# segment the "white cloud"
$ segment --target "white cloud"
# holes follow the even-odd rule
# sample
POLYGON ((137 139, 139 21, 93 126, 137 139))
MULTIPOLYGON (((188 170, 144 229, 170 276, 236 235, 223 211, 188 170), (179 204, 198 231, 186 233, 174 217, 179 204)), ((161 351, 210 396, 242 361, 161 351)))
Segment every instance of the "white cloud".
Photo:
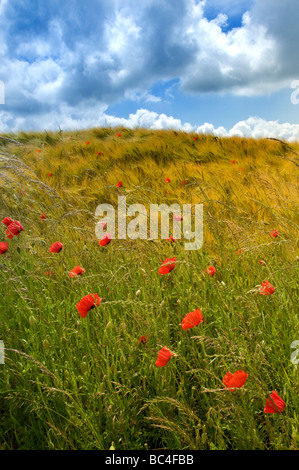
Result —
POLYGON ((248 119, 237 123, 228 131, 222 127, 216 128, 211 124, 206 123, 196 129, 196 132, 201 133, 210 134, 221 137, 228 137, 235 136, 253 138, 276 138, 292 142, 299 141, 299 124, 281 123, 277 121, 267 121, 258 117, 249 117, 248 119))
POLYGON ((0 132, 17 132, 20 130, 29 130, 34 129, 42 131, 45 130, 77 130, 98 127, 123 127, 133 129, 138 128, 142 128, 154 130, 171 129, 189 133, 208 134, 220 137, 229 137, 233 136, 259 138, 276 138, 292 142, 299 141, 299 124, 281 123, 277 121, 267 121, 259 117, 250 117, 245 120, 237 122, 232 128, 228 130, 221 126, 216 128, 212 123, 206 122, 198 126, 194 126, 189 123, 184 123, 179 119, 145 109, 139 109, 134 113, 129 114, 129 118, 122 118, 106 114, 106 106, 99 107, 96 102, 85 102, 78 107, 75 113, 73 108, 65 104, 61 105, 58 112, 53 112, 38 116, 25 118, 20 117, 16 120, 12 114, 8 112, 0 112, 0 132))

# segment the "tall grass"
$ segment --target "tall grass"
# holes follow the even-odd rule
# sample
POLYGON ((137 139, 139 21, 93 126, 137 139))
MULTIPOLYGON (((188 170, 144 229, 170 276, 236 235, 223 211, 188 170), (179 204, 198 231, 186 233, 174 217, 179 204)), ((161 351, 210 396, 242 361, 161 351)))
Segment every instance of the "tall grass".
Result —
MULTIPOLYGON (((299 382, 297 365, 291 361, 291 343, 299 338, 298 299, 298 145, 266 139, 217 138, 201 134, 196 141, 188 132, 106 129, 71 132, 22 133, 4 136, 21 143, 0 139, 1 221, 6 215, 22 223, 24 231, 9 241, 9 251, 0 256, 0 290, 1 294, 0 339, 5 343, 5 363, 0 366, 0 448, 5 449, 138 449, 298 449, 299 382), (204 208, 204 245, 199 251, 185 251, 183 240, 170 243, 164 240, 115 240, 101 248, 95 235, 95 208, 104 202, 116 205, 118 195, 125 195, 129 204, 140 202, 148 208, 150 203, 202 203, 204 208), (222 384, 223 375, 241 369, 249 373, 245 386, 232 393, 222 384), (88 293, 98 293, 104 300, 83 319, 79 315, 75 305, 88 293), (283 413, 269 415, 264 413, 265 402, 273 389, 287 402, 283 413), (205 322, 184 332, 180 324, 185 314, 201 307, 205 322), (164 346, 170 348, 174 355, 163 369, 155 366, 158 350, 164 346), (158 271, 162 259, 177 257, 176 268, 169 275, 159 276, 158 271), (258 286, 266 279, 276 288, 272 296, 260 296, 258 286), (68 273, 77 264, 86 269, 82 276, 72 279, 68 273), (49 253, 49 246, 58 240, 64 244, 63 250, 58 254, 49 253), (209 264, 217 267, 214 278, 203 274, 209 264), (270 234, 276 228, 280 236, 273 240, 270 234), (138 341, 141 335, 147 336, 146 345, 138 341), (122 188, 115 188, 118 181, 124 182, 122 188), (39 219, 43 211, 48 219, 39 219), (166 176, 172 181, 164 184, 166 176)), ((0 242, 5 240, 5 227, 2 223, 0 242)))

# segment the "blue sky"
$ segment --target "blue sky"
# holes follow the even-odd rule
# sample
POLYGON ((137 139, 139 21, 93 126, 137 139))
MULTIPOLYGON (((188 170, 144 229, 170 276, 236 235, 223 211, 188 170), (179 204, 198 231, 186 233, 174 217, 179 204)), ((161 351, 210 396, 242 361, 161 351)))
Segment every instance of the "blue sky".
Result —
POLYGON ((4 103, 0 101, 0 132, 16 132, 20 130, 69 130, 103 126, 147 127, 152 129, 173 128, 193 132, 260 137, 274 137, 299 141, 299 105, 291 101, 293 81, 299 80, 299 17, 298 0, 204 0, 48 0, 0 0, 0 82, 5 92, 4 103))

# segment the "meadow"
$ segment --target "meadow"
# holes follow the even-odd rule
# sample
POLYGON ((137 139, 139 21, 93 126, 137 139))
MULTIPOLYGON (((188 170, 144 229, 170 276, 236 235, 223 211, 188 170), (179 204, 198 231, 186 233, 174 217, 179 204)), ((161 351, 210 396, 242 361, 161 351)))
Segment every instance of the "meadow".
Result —
POLYGON ((83 131, 5 134, 0 139, 0 243, 8 243, 0 257, 0 339, 4 344, 4 363, 0 365, 0 449, 5 450, 158 450, 299 450, 299 376, 294 342, 299 340, 298 293, 298 254, 299 198, 298 184, 299 144, 272 139, 226 138, 162 130, 96 128, 83 131), (95 234, 96 208, 101 203, 116 205, 119 195, 126 196, 127 204, 203 204, 203 247, 198 250, 185 250, 183 241, 114 239, 102 246, 95 234), (81 300, 91 294, 102 300, 81 316, 77 307, 81 300), (186 330, 182 328, 183 317, 199 309, 204 319, 186 330), (246 379, 231 389, 223 378, 242 370, 246 379), (171 272, 159 274, 162 261, 176 258, 171 272), (163 366, 155 364, 162 347, 171 353, 163 366), (6 218, 19 222, 23 230, 10 232, 6 218), (57 240, 64 246, 58 253, 48 251, 57 240), (82 274, 69 275, 76 266, 82 267, 82 274), (280 399, 276 402, 269 398, 274 390, 280 399))

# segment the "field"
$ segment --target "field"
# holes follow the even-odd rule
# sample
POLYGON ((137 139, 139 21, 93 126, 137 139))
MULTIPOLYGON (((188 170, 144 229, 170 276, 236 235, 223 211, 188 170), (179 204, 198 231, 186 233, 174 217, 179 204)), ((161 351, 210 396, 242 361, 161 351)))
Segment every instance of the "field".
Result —
POLYGON ((8 250, 0 255, 0 339, 4 344, 4 363, 0 365, 0 449, 116 450, 299 450, 299 379, 295 341, 299 340, 298 300, 299 296, 298 261, 299 192, 298 186, 299 145, 271 139, 220 138, 181 132, 99 128, 81 131, 7 134, 0 139, 0 242, 8 242, 8 250), (118 196, 126 196, 126 204, 203 204, 203 247, 198 250, 185 250, 184 240, 115 239, 101 247, 95 233, 97 206, 103 202, 117 207, 118 196), (81 317, 77 305, 83 297, 97 293, 102 301, 81 317), (222 381, 226 375, 238 371, 245 371, 246 381, 236 388, 230 388, 222 381), (199 309, 204 320, 188 329, 182 329, 183 317, 199 309), (5 217, 20 222, 23 230, 8 238, 5 217), (166 274, 159 274, 161 262, 176 257, 174 269, 166 274), (159 351, 164 347, 172 353, 163 367, 156 366, 159 351), (57 254, 48 250, 57 240, 64 245, 57 254), (78 265, 85 270, 73 278, 70 273, 78 265), (282 401, 269 401, 274 390, 282 401), (272 407, 276 413, 265 412, 266 403, 272 407), (208 266, 216 268, 213 276, 209 274, 208 266), (262 285, 267 280, 274 289, 262 285))

